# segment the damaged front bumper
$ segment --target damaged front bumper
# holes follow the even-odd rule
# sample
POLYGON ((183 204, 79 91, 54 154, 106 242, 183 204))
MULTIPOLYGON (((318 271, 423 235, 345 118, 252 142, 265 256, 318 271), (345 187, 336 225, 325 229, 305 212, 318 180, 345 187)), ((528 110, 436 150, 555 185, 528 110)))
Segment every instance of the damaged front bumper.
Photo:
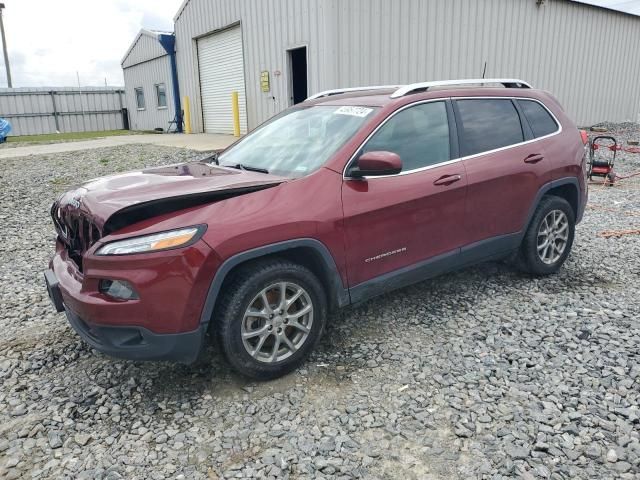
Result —
POLYGON ((186 248, 153 254, 129 255, 126 260, 94 257, 86 258, 85 269, 81 272, 69 257, 63 244, 58 242, 56 252, 44 276, 48 293, 57 311, 64 311, 71 326, 83 340, 96 350, 115 357, 136 360, 165 360, 188 364, 196 360, 204 343, 208 325, 199 321, 202 307, 212 273, 209 269, 215 267, 217 260, 212 260, 211 249, 201 241, 186 248), (100 291, 99 284, 103 279, 118 279, 126 281, 134 287, 140 296, 134 300, 118 300, 100 291))
POLYGON ((49 269, 45 273, 45 281, 50 298, 58 313, 64 311, 71 326, 82 339, 92 347, 101 352, 114 357, 133 360, 163 360, 189 364, 195 361, 203 345, 207 327, 200 325, 195 331, 173 334, 156 334, 143 327, 137 326, 108 326, 92 324, 82 318, 72 310, 64 305, 63 297, 59 282, 53 270, 49 269))
POLYGON ((115 327, 93 325, 85 321, 69 309, 65 309, 67 319, 73 328, 83 340, 96 350, 114 357, 135 360, 163 360, 189 364, 195 361, 203 345, 206 332, 202 326, 192 332, 173 334, 156 334, 142 327, 131 326, 115 327))

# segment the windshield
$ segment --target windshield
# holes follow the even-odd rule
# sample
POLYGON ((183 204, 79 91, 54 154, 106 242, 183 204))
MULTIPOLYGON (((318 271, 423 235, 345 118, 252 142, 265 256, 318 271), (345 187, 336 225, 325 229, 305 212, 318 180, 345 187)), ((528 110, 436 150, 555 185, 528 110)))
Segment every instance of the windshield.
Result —
POLYGON ((291 177, 301 177, 309 174, 321 167, 335 152, 349 140, 373 113, 376 108, 349 106, 333 106, 319 105, 284 112, 250 134, 232 148, 221 154, 218 160, 221 165, 251 170, 266 171, 272 174, 291 177))

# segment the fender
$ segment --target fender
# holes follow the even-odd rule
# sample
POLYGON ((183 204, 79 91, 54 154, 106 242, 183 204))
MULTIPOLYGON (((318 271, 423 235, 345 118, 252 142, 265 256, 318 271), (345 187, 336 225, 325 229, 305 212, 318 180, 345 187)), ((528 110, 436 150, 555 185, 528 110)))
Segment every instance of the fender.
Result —
POLYGON ((321 241, 311 238, 301 238, 276 243, 259 247, 239 253, 225 260, 215 274, 208 291, 202 312, 200 321, 201 325, 207 325, 212 318, 214 307, 224 281, 230 271, 241 263, 275 253, 302 247, 311 248, 319 254, 323 261, 325 272, 330 282, 328 293, 332 295, 336 305, 340 308, 351 303, 348 289, 345 288, 334 259, 327 247, 321 241))

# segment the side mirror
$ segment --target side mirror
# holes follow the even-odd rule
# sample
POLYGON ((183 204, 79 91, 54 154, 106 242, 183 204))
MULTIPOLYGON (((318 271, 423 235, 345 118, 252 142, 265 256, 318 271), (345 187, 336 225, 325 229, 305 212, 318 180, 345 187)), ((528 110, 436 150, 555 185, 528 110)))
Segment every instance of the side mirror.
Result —
POLYGON ((356 166, 349 173, 351 177, 360 178, 366 176, 372 176, 393 175, 401 172, 402 168, 402 162, 400 157, 396 153, 385 151, 371 151, 363 154, 358 158, 356 166))

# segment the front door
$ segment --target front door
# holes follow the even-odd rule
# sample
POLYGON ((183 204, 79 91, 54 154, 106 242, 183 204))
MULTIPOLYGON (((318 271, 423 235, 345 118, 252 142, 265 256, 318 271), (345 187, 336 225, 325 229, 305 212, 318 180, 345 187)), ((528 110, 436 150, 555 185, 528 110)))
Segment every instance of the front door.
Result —
POLYGON ((367 141, 356 155, 355 165, 360 154, 371 151, 389 151, 399 155, 403 164, 402 172, 395 175, 357 179, 348 177, 349 167, 343 184, 342 193, 346 237, 347 267, 350 287, 362 285, 371 280, 407 274, 421 262, 443 254, 456 254, 464 239, 464 212, 466 185, 466 174, 463 163, 451 159, 457 157, 449 131, 450 108, 445 101, 432 101, 406 107, 389 118, 367 141))

